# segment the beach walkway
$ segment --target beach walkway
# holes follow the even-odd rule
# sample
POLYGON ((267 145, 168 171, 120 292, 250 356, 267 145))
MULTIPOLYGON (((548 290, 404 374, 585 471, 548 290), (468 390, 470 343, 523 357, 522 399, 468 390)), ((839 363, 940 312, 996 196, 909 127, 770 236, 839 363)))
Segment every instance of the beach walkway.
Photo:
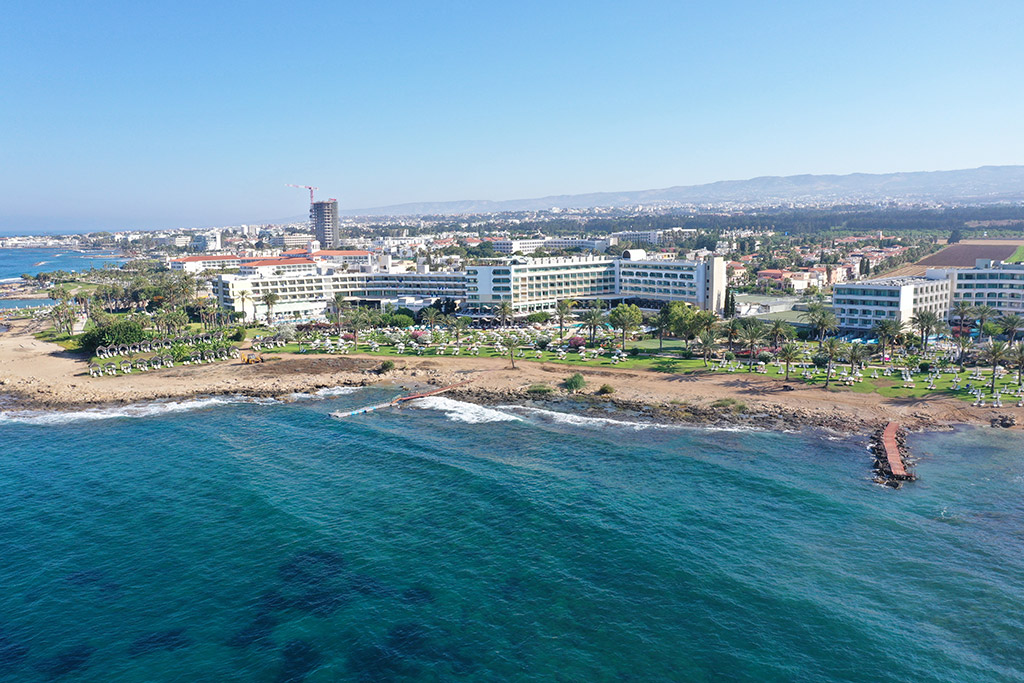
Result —
POLYGON ((884 429, 882 436, 882 444, 884 448, 888 462, 890 471, 895 478, 900 479, 908 479, 912 478, 907 472, 903 464, 898 446, 896 440, 896 436, 898 428, 898 424, 894 422, 889 422, 884 429))

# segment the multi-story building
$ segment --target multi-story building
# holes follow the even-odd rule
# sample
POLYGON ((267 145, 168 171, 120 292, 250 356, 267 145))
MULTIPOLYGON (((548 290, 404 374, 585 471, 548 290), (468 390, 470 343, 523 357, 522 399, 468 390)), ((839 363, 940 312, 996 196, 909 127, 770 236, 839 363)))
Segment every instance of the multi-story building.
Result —
POLYGON ((617 294, 624 297, 656 302, 681 300, 707 310, 720 311, 724 304, 727 277, 725 260, 716 256, 703 261, 682 261, 650 260, 643 250, 625 250, 621 259, 616 260, 616 282, 617 294))
POLYGON ((928 271, 925 277, 898 277, 836 284, 833 289, 833 306, 841 329, 859 332, 869 331, 881 320, 890 319, 908 323, 913 316, 922 311, 933 311, 943 318, 947 316, 953 297, 953 282, 944 271, 928 271))
POLYGON ((241 257, 230 255, 198 255, 169 260, 169 266, 172 271, 179 271, 189 273, 197 273, 208 270, 218 270, 239 268, 241 264, 241 257))
POLYGON ((616 296, 614 258, 599 256, 582 256, 568 258, 513 258, 494 265, 473 265, 466 268, 467 290, 467 306, 471 312, 484 313, 495 309, 506 301, 511 303, 515 314, 553 310, 560 299, 582 300, 616 296))
POLYGON ((384 258, 382 268, 371 266, 354 270, 342 264, 319 261, 316 257, 267 259, 242 264, 239 273, 222 275, 213 280, 212 290, 224 308, 266 314, 260 298, 269 291, 279 295, 274 312, 306 318, 323 316, 338 293, 350 300, 382 304, 400 299, 420 301, 425 305, 437 299, 451 299, 462 304, 469 315, 490 316, 507 301, 516 315, 553 310, 559 300, 633 300, 646 307, 659 307, 664 301, 679 300, 720 312, 724 302, 726 278, 724 261, 717 257, 704 262, 650 260, 642 250, 627 250, 621 259, 593 255, 564 258, 528 258, 495 259, 482 265, 470 265, 464 270, 431 271, 424 263, 414 271, 394 270, 384 258))
POLYGON ((337 200, 315 202, 311 204, 310 217, 315 237, 324 249, 336 249, 339 245, 340 234, 337 200))
POLYGON ((287 233, 269 237, 268 243, 273 247, 283 249, 292 249, 306 246, 314 239, 313 235, 306 233, 287 233))
POLYGON ((953 302, 963 301, 976 306, 986 305, 996 309, 997 315, 1012 314, 1024 314, 1024 264, 1017 263, 1011 264, 984 259, 978 259, 974 268, 962 269, 928 269, 927 275, 950 277, 953 283, 953 302))

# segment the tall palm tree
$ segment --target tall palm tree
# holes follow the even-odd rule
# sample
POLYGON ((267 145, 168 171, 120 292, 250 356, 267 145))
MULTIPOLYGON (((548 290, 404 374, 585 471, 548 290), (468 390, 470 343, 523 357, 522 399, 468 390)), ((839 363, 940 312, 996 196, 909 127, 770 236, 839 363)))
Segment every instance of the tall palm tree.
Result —
POLYGON ((830 381, 832 369, 835 359, 841 357, 845 350, 845 344, 833 336, 823 340, 819 347, 819 351, 827 357, 826 378, 824 388, 827 389, 830 381))
POLYGON ((932 311, 922 310, 913 315, 910 320, 910 324, 917 329, 920 333, 922 341, 922 351, 927 351, 928 338, 937 328, 941 321, 938 315, 932 311))
POLYGON ((838 328, 838 321, 832 309, 819 302, 813 302, 808 305, 807 310, 800 315, 801 319, 808 323, 811 328, 816 332, 820 348, 822 342, 827 334, 838 328))
POLYGON ((967 353, 975 344, 974 340, 968 335, 962 335, 955 338, 954 342, 958 351, 958 361, 960 369, 960 373, 964 371, 964 359, 967 353))
POLYGON ((514 310, 510 301, 503 301, 498 305, 497 314, 503 327, 507 325, 509 320, 514 317, 514 310))
POLYGON ((768 337, 772 340, 773 348, 778 348, 781 339, 791 339, 794 335, 794 330, 792 326, 784 321, 778 319, 771 322, 770 328, 767 333, 768 337))
POLYGON ((714 331, 705 329, 700 331, 696 337, 697 346, 701 353, 706 368, 709 359, 716 349, 718 345, 718 338, 714 331))
POLYGON ((734 342, 739 338, 742 333, 744 326, 742 319, 738 318, 732 318, 722 324, 722 337, 727 341, 730 353, 734 350, 733 347, 734 342))
MULTIPOLYGON (((242 304, 243 322, 243 327, 245 321, 247 318, 246 307, 247 303, 253 302, 253 293, 248 289, 240 290, 237 295, 242 304)), ((255 316, 255 309, 254 314, 255 316)))
POLYGON ((953 304, 950 315, 958 320, 958 335, 965 334, 963 329, 965 321, 970 317, 973 321, 974 309, 973 304, 966 301, 957 301, 953 304))
POLYGON ((572 310, 576 303, 576 302, 570 299, 564 299, 558 301, 556 305, 555 314, 559 324, 559 339, 564 339, 564 327, 565 321, 569 319, 572 314, 572 310))
POLYGON ((271 320, 273 307, 277 304, 280 298, 276 292, 268 291, 261 296, 261 300, 267 308, 267 320, 269 324, 271 320))
POLYGON ((791 363, 797 362, 802 357, 802 353, 798 345, 794 343, 787 343, 780 348, 778 356, 779 360, 785 363, 785 380, 789 381, 790 367, 791 363))
POLYGON ((1024 342, 1019 342, 1013 346, 1011 354, 1012 360, 1017 370, 1017 381, 1019 387, 1022 383, 1022 372, 1024 372, 1024 342))
POLYGON ((984 355, 991 365, 992 373, 991 390, 993 394, 995 393, 996 375, 996 369, 998 365, 1009 358, 1011 353, 1011 349, 1010 345, 1003 341, 992 341, 984 352, 984 355))
POLYGON ((867 347, 861 344, 857 343, 848 345, 846 355, 850 368, 851 373, 853 373, 862 366, 869 355, 867 347))
POLYGON ((1014 342, 1016 334, 1022 329, 1024 329, 1024 318, 1016 314, 1007 314, 1000 317, 997 322, 1008 337, 1008 341, 1012 344, 1014 342))
POLYGON ((601 307, 597 306, 592 306, 586 310, 581 319, 584 327, 590 331, 590 342, 593 346, 597 330, 603 326, 605 322, 605 316, 601 307))
POLYGON ((421 321, 427 324, 429 329, 433 331, 435 326, 441 317, 441 312, 436 308, 430 306, 423 309, 420 314, 421 321))
POLYGON ((353 342, 355 350, 358 351, 358 337, 361 330, 372 325, 375 317, 373 312, 368 308, 360 306, 356 306, 349 311, 345 318, 346 327, 353 332, 353 342))
POLYGON ((995 308, 986 304, 978 304, 973 309, 973 314, 978 323, 979 332, 983 328, 986 321, 996 316, 997 312, 995 308))
POLYGON ((898 340, 903 333, 904 323, 897 319, 886 319, 877 322, 872 330, 878 339, 882 358, 884 359, 887 345, 895 346, 898 340))
POLYGON ((757 320, 752 318, 746 319, 740 334, 740 340, 747 349, 749 354, 748 359, 748 372, 752 372, 755 360, 754 353, 757 347, 765 338, 766 330, 764 324, 757 320))
POLYGON ((457 316, 452 325, 455 336, 456 343, 458 344, 462 334, 468 330, 471 324, 472 320, 471 318, 464 316, 457 316))

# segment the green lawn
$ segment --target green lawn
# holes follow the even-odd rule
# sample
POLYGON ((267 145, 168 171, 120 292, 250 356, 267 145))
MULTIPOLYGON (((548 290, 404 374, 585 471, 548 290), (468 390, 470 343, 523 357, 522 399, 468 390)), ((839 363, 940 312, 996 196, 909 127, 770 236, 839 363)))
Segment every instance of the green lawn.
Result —
POLYGON ((1010 257, 1006 259, 1006 262, 1011 263, 1017 263, 1024 262, 1024 245, 1019 245, 1010 257))

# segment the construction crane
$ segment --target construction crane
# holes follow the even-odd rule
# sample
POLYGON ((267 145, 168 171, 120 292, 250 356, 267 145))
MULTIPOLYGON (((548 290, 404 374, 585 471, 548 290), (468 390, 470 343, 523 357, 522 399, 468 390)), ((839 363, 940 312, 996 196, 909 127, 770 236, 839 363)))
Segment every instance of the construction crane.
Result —
POLYGON ((319 189, 318 187, 301 185, 293 184, 286 184, 286 186, 309 190, 310 200, 311 206, 314 202, 314 191, 319 189))

